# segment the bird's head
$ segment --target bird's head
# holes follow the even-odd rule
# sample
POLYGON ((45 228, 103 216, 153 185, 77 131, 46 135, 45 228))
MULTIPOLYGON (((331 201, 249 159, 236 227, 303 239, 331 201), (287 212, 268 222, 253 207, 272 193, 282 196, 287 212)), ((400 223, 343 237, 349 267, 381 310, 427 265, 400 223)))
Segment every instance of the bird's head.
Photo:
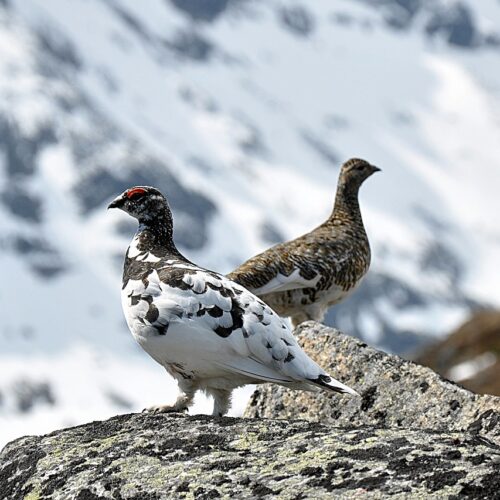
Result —
POLYGON ((339 179, 341 183, 354 187, 359 188, 363 182, 375 172, 381 171, 381 169, 362 159, 352 158, 347 161, 342 165, 339 179))
POLYGON ((111 202, 108 206, 108 209, 113 208, 118 208, 124 211, 141 222, 146 222, 161 217, 166 213, 170 213, 167 201, 160 191, 155 188, 146 186, 136 186, 125 191, 111 202))

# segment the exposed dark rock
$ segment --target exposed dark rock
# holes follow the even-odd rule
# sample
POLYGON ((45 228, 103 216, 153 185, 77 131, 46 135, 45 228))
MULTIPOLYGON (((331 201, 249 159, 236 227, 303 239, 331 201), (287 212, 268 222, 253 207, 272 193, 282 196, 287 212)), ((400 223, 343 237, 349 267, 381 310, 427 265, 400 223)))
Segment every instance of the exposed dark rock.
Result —
POLYGON ((269 221, 265 221, 260 227, 260 236, 262 240, 269 244, 273 245, 285 241, 285 239, 283 235, 276 226, 269 221))
POLYGON ((420 263, 421 267, 424 272, 431 273, 435 275, 439 274, 443 276, 449 281, 450 285, 457 285, 463 276, 464 264, 458 260, 457 256, 453 253, 444 245, 438 241, 435 241, 427 246, 420 258, 420 263))
POLYGON ((311 34, 315 26, 315 22, 312 14, 303 6, 296 5, 283 7, 279 11, 279 17, 284 26, 294 34, 301 36, 307 36, 311 34))
POLYGON ((392 0, 385 3, 392 7, 387 16, 386 20, 391 27, 402 29, 406 28, 411 24, 422 5, 422 0, 392 0))
POLYGON ((169 0, 170 3, 194 20, 197 21, 213 22, 226 10, 231 3, 235 3, 235 0, 169 0))
POLYGON ((67 264, 58 251, 49 244, 46 240, 41 238, 21 235, 17 235, 12 239, 11 248, 17 255, 22 255, 35 273, 44 278, 54 278, 68 269, 67 264))
POLYGON ((52 29, 41 29, 36 32, 39 45, 39 48, 45 56, 49 56, 58 63, 76 70, 82 69, 83 63, 75 48, 64 35, 61 35, 52 29))
POLYGON ((428 22, 426 26, 426 31, 430 36, 441 35, 452 45, 469 48, 476 46, 479 42, 471 11, 468 6, 458 2, 457 4, 438 10, 428 22))
POLYGON ((242 127, 244 127, 245 133, 238 139, 238 146, 246 155, 260 157, 265 157, 269 155, 269 148, 266 146, 263 135, 259 128, 246 117, 239 115, 236 119, 240 122, 242 127))
POLYGON ((103 422, 96 422, 40 437, 25 437, 8 444, 0 454, 0 480, 3 498, 147 499, 191 498, 307 498, 358 497, 360 492, 375 498, 397 494, 403 497, 448 497, 464 494, 493 498, 500 486, 496 460, 500 451, 495 445, 473 441, 474 435, 465 432, 389 429, 371 426, 357 428, 351 425, 340 427, 302 421, 232 419, 201 416, 137 414, 119 416, 103 422), (479 456, 485 457, 471 468, 471 460, 479 456))
POLYGON ((336 330, 308 321, 296 330, 298 340, 309 355, 336 378, 359 392, 361 397, 338 396, 330 397, 321 392, 315 393, 296 392, 276 386, 263 386, 256 391, 246 411, 246 416, 276 418, 304 418, 338 426, 352 425, 356 426, 371 425, 396 428, 423 429, 435 431, 467 431, 472 432, 496 449, 500 443, 500 398, 475 394, 441 377, 430 369, 374 349, 336 330))
POLYGON ((112 9, 122 22, 126 25, 128 29, 132 32, 140 39, 145 42, 149 43, 153 40, 153 36, 148 32, 148 30, 139 19, 117 3, 115 2, 106 2, 106 5, 112 9))
POLYGON ((126 398, 120 394, 114 391, 110 390, 106 391, 106 395, 113 405, 119 408, 127 410, 131 410, 133 408, 133 404, 126 398))
POLYGON ((182 30, 177 33, 172 41, 167 43, 168 46, 181 56, 188 59, 201 62, 207 61, 213 54, 214 50, 214 45, 204 37, 195 31, 191 30, 182 30))
POLYGON ((483 38, 484 42, 485 45, 496 48, 500 47, 500 33, 487 33, 489 34, 485 34, 483 38))
MULTIPOLYGON (((323 160, 336 168, 337 168, 341 162, 339 157, 337 153, 333 149, 333 148, 321 140, 318 136, 311 132, 306 130, 300 131, 300 135, 304 142, 323 160)), ((333 185, 332 190, 333 192, 333 185)))
POLYGON ((32 223, 40 223, 42 220, 42 202, 36 195, 30 194, 20 187, 10 186, 0 194, 0 199, 4 206, 9 209, 11 214, 32 223))
POLYGON ((45 382, 38 382, 27 380, 20 380, 13 385, 12 390, 14 397, 17 410, 22 413, 26 413, 32 410, 32 408, 40 404, 54 405, 56 401, 49 384, 45 382))
POLYGON ((429 210, 425 207, 419 205, 414 208, 415 213, 428 227, 433 233, 444 234, 448 232, 452 226, 450 221, 440 219, 439 216, 429 210))
POLYGON ((3 150, 5 156, 6 168, 7 174, 12 178, 18 179, 23 177, 30 176, 35 172, 37 157, 44 147, 55 142, 56 138, 55 132, 50 124, 42 125, 37 128, 36 132, 30 135, 21 130, 17 123, 8 117, 0 116, 0 150, 3 150))
POLYGON ((16 236, 13 242, 13 248, 15 252, 24 255, 29 255, 41 253, 42 254, 49 254, 53 253, 53 251, 49 244, 46 241, 36 237, 27 237, 19 235, 20 236, 16 236))
POLYGON ((59 262, 55 261, 56 262, 36 263, 32 263, 31 267, 34 272, 41 277, 47 279, 54 278, 58 276, 67 270, 66 266, 63 262, 59 262))
POLYGON ((344 116, 335 113, 331 113, 326 115, 324 119, 324 124, 327 128, 340 130, 344 130, 350 128, 350 123, 348 118, 344 116))
POLYGON ((415 118, 413 114, 411 112, 402 110, 398 110, 398 111, 393 112, 391 117, 394 122, 399 125, 406 126, 413 126, 415 123, 415 118))
MULTIPOLYGON (((180 29, 171 37, 160 36, 154 33, 131 12, 114 2, 110 1, 106 4, 138 39, 145 45, 148 50, 153 50, 157 57, 162 60, 169 57, 173 54, 178 56, 178 61, 188 61, 205 62, 215 53, 215 45, 199 32, 196 26, 180 29)), ((221 7, 223 11, 230 0, 219 2, 211 0, 205 0, 200 2, 185 1, 173 3, 180 9, 191 14, 198 20, 213 20, 203 17, 214 7, 213 14, 215 14, 215 7, 221 7)))
POLYGON ((444 39, 448 44, 459 48, 498 47, 500 40, 500 33, 481 30, 474 19, 472 10, 465 2, 444 2, 421 0, 358 0, 380 10, 387 24, 396 29, 408 29, 417 26, 429 37, 438 37, 444 39))
POLYGON ((349 26, 355 22, 355 17, 349 13, 345 12, 334 12, 336 13, 332 14, 331 19, 334 23, 345 26, 349 26))

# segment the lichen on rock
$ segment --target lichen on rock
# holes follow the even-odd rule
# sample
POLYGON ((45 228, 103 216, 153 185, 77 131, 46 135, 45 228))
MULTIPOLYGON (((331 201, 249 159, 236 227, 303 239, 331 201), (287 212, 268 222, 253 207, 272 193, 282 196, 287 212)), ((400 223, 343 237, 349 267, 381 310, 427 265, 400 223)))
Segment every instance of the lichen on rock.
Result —
POLYGON ((487 497, 499 491, 498 461, 500 450, 494 443, 469 433, 377 428, 373 426, 339 427, 303 421, 221 418, 202 416, 131 414, 56 432, 44 437, 25 437, 11 443, 0 453, 1 499, 67 499, 90 500, 117 498, 143 500, 179 498, 332 498, 332 494, 349 498, 363 493, 368 499, 387 494, 414 495, 424 498, 472 493, 487 497))
POLYGON ((361 391, 362 398, 330 397, 324 393, 306 394, 275 387, 261 388, 246 412, 260 418, 214 418, 206 415, 188 416, 177 414, 131 414, 55 432, 45 436, 28 436, 9 443, 0 453, 0 499, 17 500, 102 500, 107 499, 140 500, 234 498, 242 499, 269 498, 289 499, 378 498, 393 495, 399 498, 500 498, 500 444, 498 440, 498 398, 480 397, 444 380, 430 370, 374 350, 356 340, 316 324, 306 324, 298 335, 306 350, 340 379, 361 391), (268 419, 261 416, 287 416, 287 420, 268 419))

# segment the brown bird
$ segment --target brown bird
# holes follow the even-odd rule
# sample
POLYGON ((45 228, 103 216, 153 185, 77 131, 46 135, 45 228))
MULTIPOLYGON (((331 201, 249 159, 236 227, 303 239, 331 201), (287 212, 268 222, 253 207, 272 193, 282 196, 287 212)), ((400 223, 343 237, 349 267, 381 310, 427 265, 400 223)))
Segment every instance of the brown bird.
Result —
POLYGON ((369 243, 363 223, 358 200, 358 192, 361 185, 367 178, 381 169, 361 159, 353 158, 344 163, 341 168, 333 212, 325 222, 310 232, 294 240, 279 244, 248 260, 228 275, 230 279, 240 284, 259 297, 282 316, 290 316, 294 327, 307 320, 322 321, 328 308, 344 299, 355 289, 369 268, 371 255, 369 243))

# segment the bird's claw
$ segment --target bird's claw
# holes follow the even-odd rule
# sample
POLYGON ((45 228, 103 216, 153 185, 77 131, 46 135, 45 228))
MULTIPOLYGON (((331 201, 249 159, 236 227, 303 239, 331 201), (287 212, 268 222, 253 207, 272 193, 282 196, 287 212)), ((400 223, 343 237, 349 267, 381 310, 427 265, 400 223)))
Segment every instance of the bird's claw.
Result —
POLYGON ((186 407, 181 408, 177 407, 174 405, 154 405, 156 406, 149 407, 142 410, 142 413, 152 413, 156 414, 163 413, 183 413, 187 411, 186 407))

